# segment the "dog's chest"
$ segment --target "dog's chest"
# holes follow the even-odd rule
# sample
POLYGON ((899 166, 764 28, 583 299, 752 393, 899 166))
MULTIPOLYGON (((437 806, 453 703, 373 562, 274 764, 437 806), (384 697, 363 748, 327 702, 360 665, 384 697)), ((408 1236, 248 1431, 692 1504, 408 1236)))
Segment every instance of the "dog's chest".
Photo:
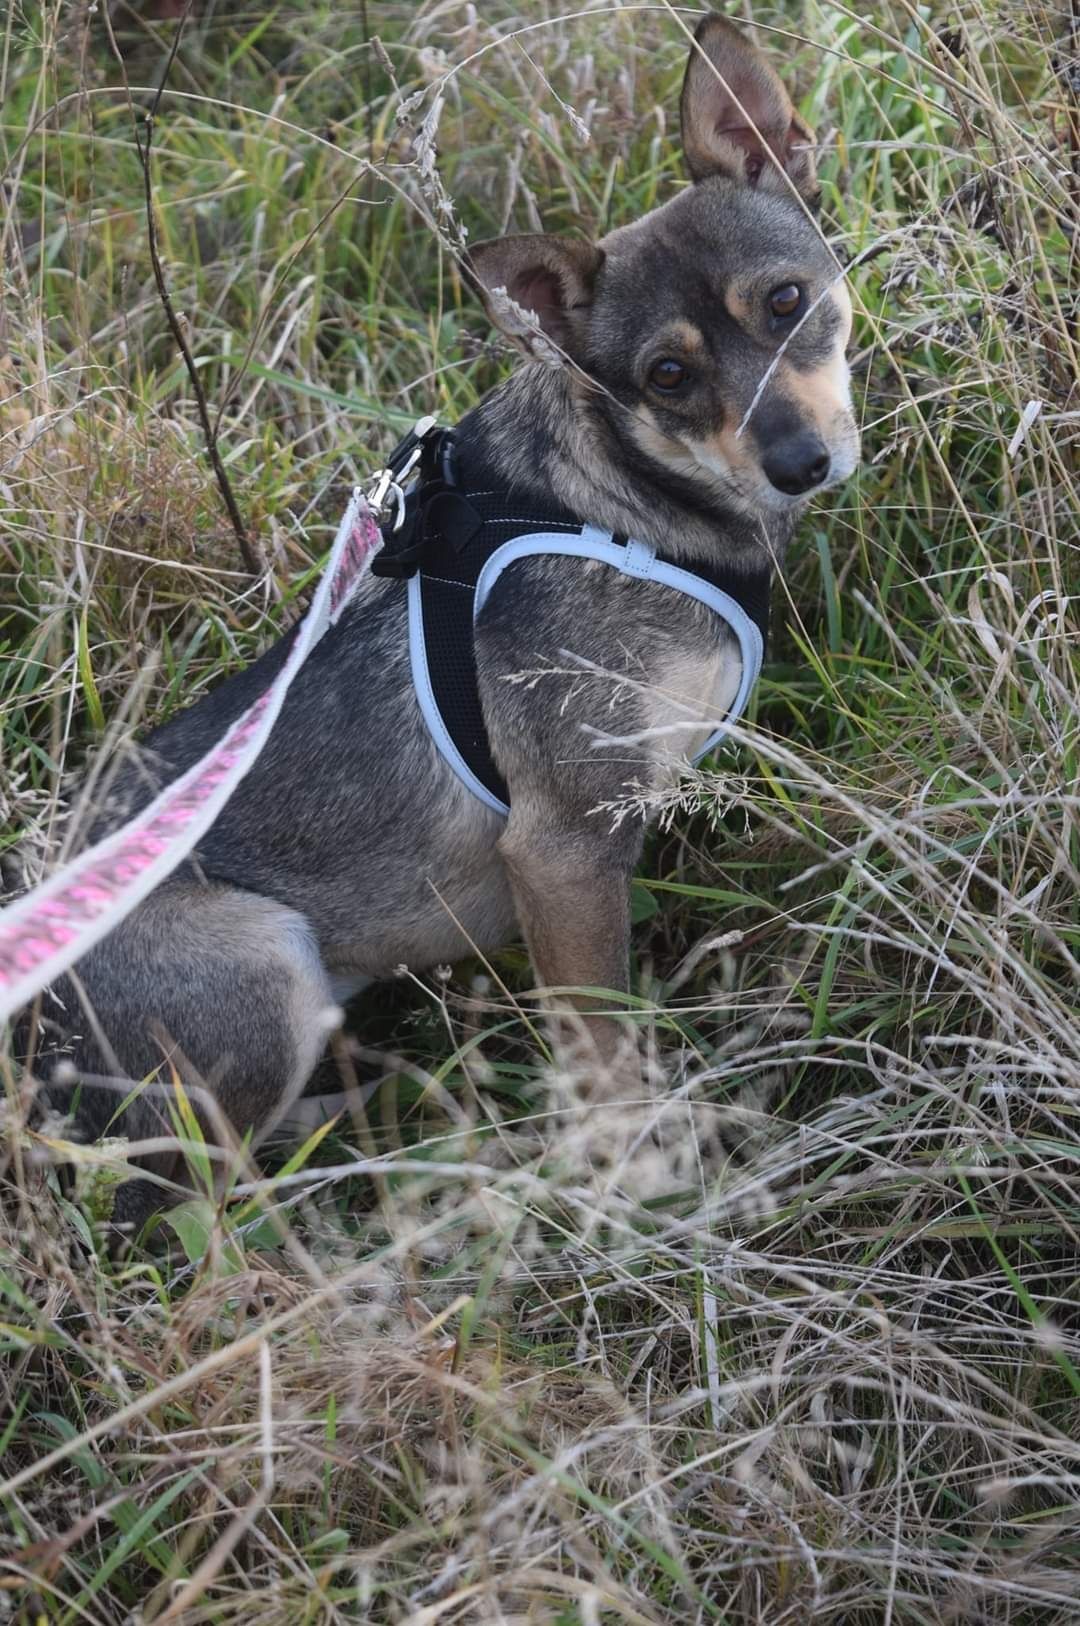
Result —
POLYGON ((711 642, 712 648, 696 647, 672 654, 660 661, 647 693, 647 728, 662 778, 679 773, 687 761, 698 756, 717 727, 730 712, 742 678, 743 664, 738 642, 728 633, 711 642))

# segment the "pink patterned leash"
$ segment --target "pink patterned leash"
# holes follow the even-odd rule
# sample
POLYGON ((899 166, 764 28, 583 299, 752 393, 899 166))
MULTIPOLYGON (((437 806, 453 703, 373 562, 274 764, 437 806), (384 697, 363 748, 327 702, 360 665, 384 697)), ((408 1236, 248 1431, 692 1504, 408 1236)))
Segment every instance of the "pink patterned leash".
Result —
POLYGON ((311 649, 342 613, 383 539, 365 497, 356 489, 341 521, 327 568, 281 672, 267 690, 231 726, 216 746, 164 791, 134 819, 109 835, 0 913, 0 1021, 6 1020, 106 935, 191 852, 263 750, 291 684, 311 649))

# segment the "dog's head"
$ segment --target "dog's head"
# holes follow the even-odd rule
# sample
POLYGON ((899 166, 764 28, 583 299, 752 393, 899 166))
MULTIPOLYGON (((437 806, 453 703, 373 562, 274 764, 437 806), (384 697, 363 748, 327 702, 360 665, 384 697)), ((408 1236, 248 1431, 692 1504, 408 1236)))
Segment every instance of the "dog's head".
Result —
POLYGON ((687 67, 681 101, 682 143, 694 185, 663 207, 593 244, 541 235, 514 236, 476 245, 470 263, 494 321, 529 353, 551 344, 617 409, 617 429, 652 460, 743 511, 786 507, 851 475, 859 452, 845 356, 852 310, 840 270, 812 218, 818 195, 810 132, 766 59, 726 20, 712 16, 699 25, 687 67), (536 314, 532 333, 521 319, 522 310, 536 314))

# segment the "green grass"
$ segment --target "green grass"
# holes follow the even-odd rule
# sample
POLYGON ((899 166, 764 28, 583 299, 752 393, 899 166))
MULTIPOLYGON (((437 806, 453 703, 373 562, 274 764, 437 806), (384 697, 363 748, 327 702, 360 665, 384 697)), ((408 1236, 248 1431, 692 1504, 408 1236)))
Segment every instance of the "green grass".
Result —
MULTIPOLYGON (((855 378, 866 456, 852 484, 806 518, 776 610, 771 658, 743 747, 691 781, 654 830, 638 888, 634 1001, 653 1066, 640 1103, 589 1106, 557 1075, 515 993, 529 984, 521 951, 368 994, 350 1024, 367 1115, 236 1179, 228 1205, 197 1197, 121 1261, 106 1255, 100 1169, 63 1188, 54 1126, 30 1126, 30 1085, 8 1066, 0 1239, 0 1600, 20 1621, 542 1622, 1063 1622, 1074 1619, 1080 1555, 1077 1429, 1080 1189, 1077 881, 1077 225, 1063 13, 965 0, 940 33, 929 7, 797 4, 763 11, 826 152, 824 229, 853 267, 855 378), (1043 403, 1020 445, 1010 444, 1030 401, 1043 403)), ((458 277, 453 245, 513 228, 595 233, 641 214, 683 183, 673 130, 686 39, 671 8, 374 3, 359 9, 282 2, 263 12, 208 5, 187 24, 154 134, 153 176, 162 255, 264 577, 251 589, 206 459, 188 382, 153 287, 131 101, 147 107, 176 25, 141 7, 114 11, 123 71, 97 14, 57 4, 9 6, 0 43, 0 555, 0 751, 5 851, 20 841, 32 870, 55 854, 61 777, 250 659, 296 614, 350 489, 415 415, 460 416, 510 365, 458 277), (438 191, 415 166, 409 140, 442 85, 438 191)), ((212 1157, 192 1144, 196 1189, 212 1157)))

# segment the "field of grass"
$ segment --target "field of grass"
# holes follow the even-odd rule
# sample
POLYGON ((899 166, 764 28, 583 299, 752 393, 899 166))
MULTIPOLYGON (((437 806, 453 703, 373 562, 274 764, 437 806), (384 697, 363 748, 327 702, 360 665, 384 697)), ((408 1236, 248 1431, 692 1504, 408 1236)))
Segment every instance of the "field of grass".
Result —
MULTIPOLYGON (((754 12, 821 143, 825 232, 851 268, 862 470, 808 515, 775 603, 772 651, 746 742, 690 779, 651 837, 636 893, 635 998, 652 1075, 640 1101, 605 1108, 551 1069, 519 992, 530 984, 520 951, 366 995, 338 1056, 369 1088, 365 1117, 244 1172, 227 1205, 196 1197, 118 1260, 97 1221, 122 1146, 84 1155, 75 1191, 59 1178, 62 1126, 30 1119, 31 1084, 5 1063, 0 1188, 0 1619, 73 1623, 787 1623, 1075 1622, 1080 1591, 1080 986, 1077 603, 1080 260, 1080 27, 1075 10, 1029 0, 963 0, 948 11, 891 0, 863 8, 793 0, 754 12)), ((162 264, 259 573, 251 580, 207 457, 194 394, 154 285, 138 145, 183 6, 9 1, 0 36, 0 786, 5 863, 19 842, 32 875, 62 851, 61 778, 249 660, 299 613, 350 487, 419 413, 456 419, 512 364, 459 278, 455 248, 506 229, 600 233, 683 186, 675 109, 693 11, 664 4, 490 0, 197 6, 186 22, 152 131, 151 184, 162 264)))

